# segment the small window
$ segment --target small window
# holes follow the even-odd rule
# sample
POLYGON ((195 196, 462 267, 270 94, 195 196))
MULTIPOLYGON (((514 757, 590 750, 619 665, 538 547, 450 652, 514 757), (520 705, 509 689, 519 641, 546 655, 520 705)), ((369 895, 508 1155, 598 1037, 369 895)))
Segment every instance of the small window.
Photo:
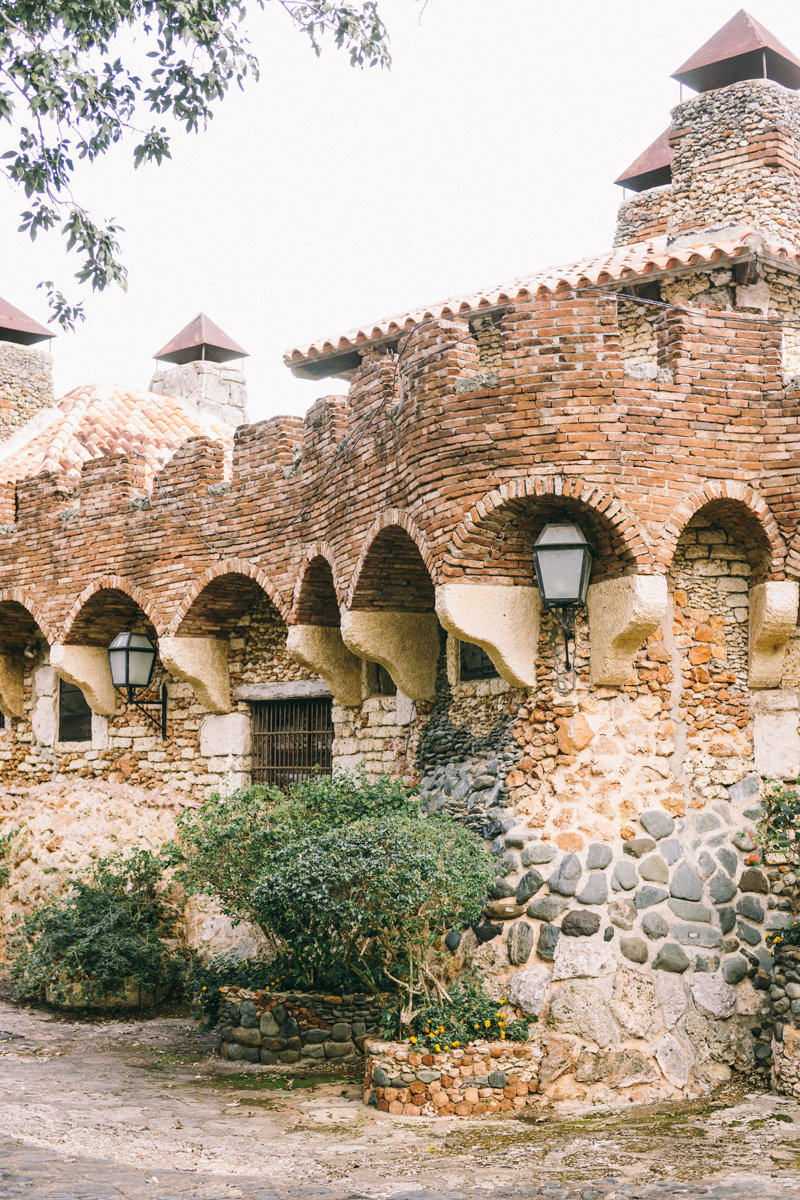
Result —
POLYGON ((66 742, 91 741, 92 733, 92 712, 81 690, 75 686, 60 679, 59 684, 59 741, 66 742))
POLYGON ((376 664, 377 669, 376 674, 376 694, 386 696, 392 696, 397 694, 397 687, 388 670, 380 664, 376 664))
POLYGON ((330 699, 270 701, 253 704, 252 741, 252 782, 268 783, 285 789, 293 783, 308 779, 316 767, 321 774, 332 774, 332 757, 333 729, 330 699))
POLYGON ((470 643, 460 642, 460 678, 462 682, 498 678, 498 673, 491 659, 481 647, 470 643))

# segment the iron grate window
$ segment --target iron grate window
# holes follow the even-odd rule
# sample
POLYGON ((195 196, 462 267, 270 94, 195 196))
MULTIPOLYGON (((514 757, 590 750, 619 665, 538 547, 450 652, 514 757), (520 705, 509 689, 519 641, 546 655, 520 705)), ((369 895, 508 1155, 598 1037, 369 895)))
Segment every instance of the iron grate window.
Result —
POLYGON ((332 703, 330 699, 318 699, 270 701, 253 704, 252 725, 252 782, 268 783, 286 789, 289 785, 310 778, 316 766, 320 773, 330 775, 332 771, 332 746, 334 733, 331 713, 332 703))
POLYGON ((65 742, 92 741, 92 715, 91 710, 81 690, 76 686, 66 682, 62 678, 59 682, 59 741, 65 742))
POLYGON ((481 647, 470 643, 460 642, 460 678, 463 682, 489 679, 498 677, 498 672, 491 659, 481 647))

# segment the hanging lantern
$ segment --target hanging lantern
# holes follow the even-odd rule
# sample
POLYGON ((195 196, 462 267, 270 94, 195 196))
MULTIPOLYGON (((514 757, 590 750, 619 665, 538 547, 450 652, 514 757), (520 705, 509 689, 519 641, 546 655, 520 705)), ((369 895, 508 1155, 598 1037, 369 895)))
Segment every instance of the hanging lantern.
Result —
POLYGON ((538 537, 533 549, 534 564, 542 604, 548 609, 558 610, 565 641, 566 666, 569 671, 568 633, 573 626, 576 614, 586 603, 592 564, 592 551, 579 526, 571 523, 548 523, 538 537))
POLYGON ((147 636, 126 631, 117 635, 109 646, 107 651, 112 682, 115 688, 124 692, 128 703, 137 707, 160 731, 163 740, 166 736, 167 698, 166 686, 162 684, 160 701, 148 703, 149 707, 159 707, 160 720, 155 721, 142 702, 136 700, 136 695, 150 686, 157 655, 156 648, 147 636))

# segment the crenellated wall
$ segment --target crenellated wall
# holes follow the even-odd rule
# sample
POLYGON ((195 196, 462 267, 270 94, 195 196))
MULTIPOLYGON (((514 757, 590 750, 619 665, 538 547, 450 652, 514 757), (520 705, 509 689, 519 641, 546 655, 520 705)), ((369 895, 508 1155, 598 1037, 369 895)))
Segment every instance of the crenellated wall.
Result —
MULTIPOLYGON (((798 392, 784 385, 782 327, 754 312, 660 309, 649 317, 651 377, 631 378, 622 352, 629 302, 603 292, 541 296, 509 305, 489 324, 454 318, 423 321, 400 348, 366 352, 347 397, 324 397, 301 420, 286 416, 237 430, 231 475, 215 442, 187 441, 148 490, 139 459, 88 462, 78 482, 45 473, 6 491, 0 545, 0 769, 7 796, 3 829, 34 804, 83 789, 72 865, 85 865, 113 836, 100 817, 105 790, 127 815, 133 788, 172 798, 152 828, 167 834, 181 805, 249 780, 248 706, 269 685, 312 686, 334 696, 335 761, 404 776, 432 812, 447 811, 484 837, 498 863, 484 921, 448 941, 452 973, 468 965, 483 976, 492 995, 542 1019, 564 1061, 554 1098, 579 1098, 623 1088, 606 1069, 632 1029, 655 1095, 695 1094, 753 1061, 750 1034, 762 1007, 740 949, 765 956, 764 934, 788 917, 783 899, 759 909, 748 901, 746 873, 761 777, 800 769, 800 711, 789 645, 798 626, 798 392), (561 634, 535 589, 531 549, 546 520, 577 521, 596 552, 588 607, 578 621, 567 672, 561 634), (168 738, 163 743, 110 694, 104 648, 121 627, 149 630, 161 653, 156 675, 169 689, 168 738), (77 681, 95 711, 92 745, 66 746, 54 737, 52 697, 57 674, 77 681), (485 678, 462 678, 460 642, 483 649, 485 678), (597 1045, 590 1090, 577 1042, 597 1045), (663 1021, 638 1012, 656 993, 663 1021), (613 997, 645 979, 630 1003, 613 997)), ((43 873, 66 862, 49 822, 32 823, 13 866, 11 910, 22 908, 48 884, 43 873)), ((117 846, 137 840, 137 829, 119 826, 117 846)))

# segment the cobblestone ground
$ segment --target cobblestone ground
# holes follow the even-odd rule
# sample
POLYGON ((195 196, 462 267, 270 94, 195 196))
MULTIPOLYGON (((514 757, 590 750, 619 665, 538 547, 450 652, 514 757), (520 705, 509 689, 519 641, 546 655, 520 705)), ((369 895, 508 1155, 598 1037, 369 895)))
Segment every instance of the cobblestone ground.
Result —
POLYGON ((339 1200, 344 1197, 404 1200, 541 1200, 634 1200, 705 1196, 749 1200, 800 1197, 800 1105, 729 1084, 725 1093, 701 1100, 614 1112, 542 1111, 532 1119, 471 1122, 450 1118, 413 1120, 376 1113, 363 1107, 357 1082, 345 1077, 296 1075, 289 1090, 286 1078, 224 1063, 211 1054, 211 1041, 184 1018, 120 1021, 80 1021, 0 1003, 0 1200, 105 1200, 112 1197, 160 1200, 339 1200))

